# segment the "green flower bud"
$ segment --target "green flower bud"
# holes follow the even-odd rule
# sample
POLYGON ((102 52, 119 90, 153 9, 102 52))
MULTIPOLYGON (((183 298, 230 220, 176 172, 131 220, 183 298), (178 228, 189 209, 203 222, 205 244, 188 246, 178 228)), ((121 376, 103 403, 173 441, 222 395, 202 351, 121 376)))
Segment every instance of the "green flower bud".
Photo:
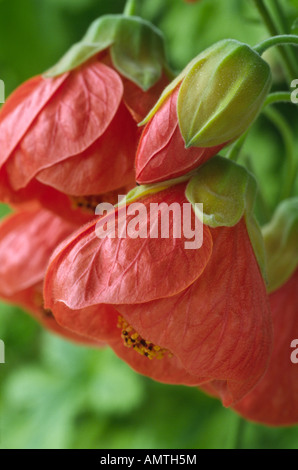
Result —
POLYGON ((271 86, 271 73, 269 65, 249 46, 234 40, 225 40, 216 44, 199 55, 186 69, 186 74, 182 80, 181 86, 178 97, 177 109, 180 129, 187 147, 191 146, 202 147, 211 147, 235 140, 248 129, 259 113, 271 86))

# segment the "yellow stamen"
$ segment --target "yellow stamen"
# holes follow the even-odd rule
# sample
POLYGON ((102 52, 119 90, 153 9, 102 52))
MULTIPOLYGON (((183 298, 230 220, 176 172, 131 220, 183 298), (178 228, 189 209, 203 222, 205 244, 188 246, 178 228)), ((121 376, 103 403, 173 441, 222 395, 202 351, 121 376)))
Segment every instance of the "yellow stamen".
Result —
POLYGON ((110 203, 113 205, 118 203, 118 195, 127 193, 127 187, 122 187, 122 188, 104 193, 100 195, 78 196, 69 196, 71 202, 74 209, 80 208, 86 212, 94 214, 97 205, 103 202, 110 203))
POLYGON ((125 346, 130 348, 132 347, 135 351, 141 355, 146 357, 151 360, 154 359, 162 359, 166 354, 169 358, 173 356, 170 351, 157 345, 155 345, 149 341, 145 340, 135 331, 133 327, 126 322, 123 317, 119 316, 118 321, 117 327, 122 330, 121 333, 121 337, 123 340, 125 346))

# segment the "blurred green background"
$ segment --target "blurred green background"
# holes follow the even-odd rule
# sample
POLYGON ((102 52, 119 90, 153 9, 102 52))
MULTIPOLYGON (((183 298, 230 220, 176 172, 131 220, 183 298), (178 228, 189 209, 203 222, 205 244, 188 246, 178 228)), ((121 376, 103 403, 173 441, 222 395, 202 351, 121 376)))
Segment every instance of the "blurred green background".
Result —
MULTIPOLYGON (((242 421, 233 411, 223 408, 219 402, 192 388, 163 385, 136 374, 109 350, 93 350, 71 344, 42 330, 36 322, 17 308, 0 303, 0 337, 6 344, 6 364, 0 364, 0 448, 93 448, 104 449, 125 448, 182 449, 205 448, 298 448, 298 427, 274 429, 242 421)), ((124 0, 0 0, 0 78, 5 81, 7 95, 24 80, 52 66, 72 43, 80 39, 91 21, 102 14, 123 11, 124 0)), ((221 39, 231 37, 253 45, 268 36, 251 0, 202 0, 197 4, 188 4, 180 0, 139 0, 139 14, 158 25, 165 35, 169 60, 173 69, 179 70, 204 48, 221 39)), ((254 126, 243 151, 242 160, 257 176, 260 191, 256 210, 260 221, 264 223, 269 219, 280 197, 285 171, 285 153, 282 135, 266 117, 261 117, 254 126)), ((275 89, 289 89, 290 83, 284 78, 278 54, 273 50, 266 57, 273 67, 275 89)), ((282 104, 277 107, 288 124, 296 140, 298 133, 297 106, 282 104)), ((298 14, 298 0, 281 0, 288 16, 288 31, 298 14)), ((1 206, 1 216, 7 212, 7 208, 1 206)))

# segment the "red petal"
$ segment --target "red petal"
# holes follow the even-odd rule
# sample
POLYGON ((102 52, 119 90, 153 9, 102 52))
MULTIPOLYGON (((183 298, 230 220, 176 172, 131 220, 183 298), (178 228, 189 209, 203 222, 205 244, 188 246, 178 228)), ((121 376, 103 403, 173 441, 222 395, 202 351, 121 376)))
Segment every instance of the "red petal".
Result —
POLYGON ((292 351, 291 344, 294 339, 298 339, 298 313, 297 309, 298 301, 298 269, 287 283, 270 295, 270 303, 273 317, 274 331, 274 345, 273 352, 268 370, 265 376, 249 395, 246 396, 235 408, 239 413, 248 419, 269 425, 282 426, 298 424, 298 365, 290 360, 292 351))
POLYGON ((155 85, 145 92, 135 84, 129 80, 122 77, 123 82, 124 86, 124 100, 125 104, 136 122, 142 121, 153 107, 164 89, 169 83, 169 80, 164 74, 160 79, 155 85))
MULTIPOLYGON (((168 77, 163 72, 163 74, 157 83, 145 92, 132 81, 121 75, 122 83, 123 81, 124 90, 123 99, 125 104, 131 115, 136 122, 143 120, 155 104, 163 90, 168 85, 169 81, 168 77)), ((114 70, 118 73, 114 66, 113 62, 110 56, 109 49, 107 49, 96 57, 99 60, 106 65, 114 70)))
MULTIPOLYGON (((8 162, 8 172, 12 186, 16 189, 22 188, 41 170, 82 152, 92 145, 107 129, 115 115, 123 95, 123 86, 120 78, 117 73, 105 65, 97 62, 86 65, 71 73, 63 85, 39 114, 22 140, 19 144, 20 151, 15 151, 8 162)), ((17 118, 22 121, 25 117, 18 112, 17 118)))
POLYGON ((42 281, 51 254, 58 244, 75 229, 75 226, 62 220, 50 213, 44 210, 36 210, 34 211, 26 211, 8 216, 0 225, 0 295, 5 296, 12 296, 42 281))
MULTIPOLYGON (((73 240, 62 248, 60 252, 53 257, 46 280, 46 291, 57 300, 63 302, 71 309, 79 309, 103 303, 114 304, 126 303, 145 302, 162 297, 167 297, 180 292, 194 282, 202 273, 210 257, 212 249, 212 242, 208 227, 204 231, 204 243, 200 249, 192 250, 186 250, 184 246, 186 238, 173 238, 171 229, 169 238, 97 238, 95 231, 96 223, 95 221, 74 236, 73 240)), ((186 202, 184 193, 185 185, 173 187, 145 198, 142 200, 147 210, 152 202, 170 204, 177 201, 178 205, 186 202)), ((125 206, 116 213, 118 222, 120 220, 129 222, 134 216, 125 217, 125 206)), ((98 226, 103 227, 113 214, 101 219, 98 226)), ((148 221, 143 219, 140 225, 148 228, 148 221)), ((47 304, 52 310, 52 304, 47 297, 47 304)), ((166 211, 164 205, 162 212, 166 211)))
POLYGON ((195 386, 207 380, 205 379, 192 376, 185 370, 178 358, 165 356, 160 360, 157 359, 151 360, 138 354, 134 351, 124 346, 121 337, 121 331, 117 326, 119 314, 116 309, 109 305, 99 305, 79 310, 70 310, 64 303, 53 300, 53 309, 55 314, 55 318, 60 326, 75 333, 83 335, 82 337, 88 338, 92 341, 108 341, 118 356, 125 360, 134 370, 151 378, 165 383, 180 384, 195 386))
POLYGON ((41 171, 36 178, 41 182, 69 195, 77 196, 101 194, 121 187, 131 182, 135 178, 134 165, 134 160, 139 132, 138 128, 123 104, 121 104, 112 122, 104 134, 92 146, 82 153, 41 171))
POLYGON ((212 257, 202 275, 188 288, 181 293, 168 298, 138 305, 116 306, 126 320, 141 336, 162 347, 168 349, 180 358, 185 368, 190 374, 218 381, 226 381, 226 387, 221 387, 223 403, 227 406, 242 398, 257 382, 266 371, 271 345, 271 328, 269 307, 264 283, 249 240, 244 221, 232 228, 219 228, 211 230, 214 243, 212 257))
MULTIPOLYGON (((139 354, 132 349, 125 347, 122 341, 118 339, 109 343, 118 356, 125 361, 136 371, 155 380, 165 383, 172 384, 193 386, 198 385, 207 379, 196 377, 191 375, 186 371, 181 362, 176 356, 170 357, 166 355, 161 359, 153 359, 151 360, 139 354)), ((118 329, 118 334, 120 337, 120 332, 118 329)))
POLYGON ((100 344, 97 340, 84 338, 78 334, 66 330, 57 324, 56 320, 44 310, 43 305, 42 293, 43 279, 50 256, 57 245, 74 230, 74 226, 43 210, 36 210, 32 211, 26 211, 8 216, 0 225, 0 297, 9 302, 18 305, 27 310, 46 328, 62 336, 80 343, 99 346, 100 344))
MULTIPOLYGON (((121 341, 120 331, 117 327, 118 317, 118 313, 112 306, 106 305, 98 305, 79 310, 73 310, 68 308, 64 303, 59 301, 56 299, 52 299, 51 303, 53 312, 56 320, 60 326, 85 337, 98 341, 103 341, 114 340, 116 335, 118 335, 121 341)), ((45 296, 47 299, 52 295, 48 290, 47 284, 45 285, 45 296)))
POLYGON ((57 191, 49 186, 44 185, 35 180, 31 181, 27 187, 15 192, 9 183, 5 168, 0 169, 0 200, 10 205, 18 210, 27 209, 28 207, 45 208, 77 226, 82 225, 95 218, 94 212, 86 212, 75 206, 74 204, 68 196, 57 191))
POLYGON ((8 302, 20 306, 28 312, 45 328, 58 335, 69 340, 86 345, 100 347, 104 346, 104 343, 92 338, 88 338, 80 335, 60 326, 56 321, 55 318, 43 309, 42 304, 38 304, 38 301, 42 301, 42 281, 40 283, 23 291, 19 292, 11 297, 9 296, 1 296, 8 302))
POLYGON ((45 80, 38 76, 31 79, 22 85, 11 95, 3 106, 0 113, 0 165, 3 165, 25 134, 37 116, 46 105, 67 78, 69 74, 65 74, 58 78, 45 80))
POLYGON ((176 108, 179 87, 168 97, 160 108, 146 126, 141 137, 136 157, 136 179, 138 183, 144 184, 166 180, 185 174, 202 164, 217 153, 225 145, 211 148, 193 148, 186 149, 185 144, 180 132, 176 108))

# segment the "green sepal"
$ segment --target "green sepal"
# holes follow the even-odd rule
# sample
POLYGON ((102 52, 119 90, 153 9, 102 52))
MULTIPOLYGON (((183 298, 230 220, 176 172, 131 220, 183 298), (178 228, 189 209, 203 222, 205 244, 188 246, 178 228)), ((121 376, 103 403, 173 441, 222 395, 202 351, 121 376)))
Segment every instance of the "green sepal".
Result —
POLYGON ((164 43, 162 33, 150 23, 138 17, 127 17, 124 15, 106 15, 94 21, 81 41, 73 45, 59 61, 59 62, 44 74, 45 77, 54 77, 74 69, 81 65, 95 55, 110 47, 111 57, 114 67, 124 76, 136 84, 145 91, 151 87, 158 81, 162 74, 163 69, 167 69, 164 48, 164 43))
POLYGON ((122 199, 120 203, 114 207, 121 207, 122 205, 129 204, 146 196, 160 192, 165 190, 172 186, 178 185, 187 181, 195 174, 196 170, 194 170, 180 177, 175 178, 161 182, 152 184, 142 185, 137 186, 128 192, 128 194, 122 199))
POLYGON ((270 223, 264 226, 262 230, 265 244, 268 278, 268 291, 271 292, 277 289, 287 281, 298 267, 298 197, 294 197, 283 201, 277 208, 270 223))
POLYGON ((258 262, 264 278, 266 280, 266 275, 264 245, 261 232, 257 222, 253 215, 253 209, 256 197, 257 189, 257 185, 253 176, 243 167, 223 157, 216 156, 203 165, 197 170, 195 175, 191 178, 186 188, 186 197, 191 204, 198 218, 206 225, 213 228, 222 227, 233 227, 244 217, 251 242, 258 262), (203 213, 199 208, 203 207, 203 213), (196 206, 201 203, 203 206, 196 206))
POLYGON ((183 72, 181 72, 164 90, 160 96, 160 97, 154 106, 143 120, 137 125, 140 126, 138 127, 143 126, 149 122, 162 105, 169 95, 170 95, 183 79, 183 72))
POLYGON ((142 126, 146 124, 155 114, 162 105, 167 98, 182 81, 189 71, 197 61, 200 56, 199 54, 199 56, 193 59, 180 73, 177 77, 173 79, 169 85, 164 89, 160 96, 158 100, 145 118, 138 125, 138 126, 142 126))
POLYGON ((81 65, 95 55, 109 47, 114 43, 117 26, 121 20, 122 15, 107 15, 97 19, 91 24, 83 38, 77 43, 72 46, 71 47, 54 66, 44 73, 44 77, 54 77, 74 69, 81 65))
POLYGON ((183 81, 178 95, 177 108, 178 119, 181 133, 187 147, 193 146, 200 147, 212 147, 236 140, 243 134, 257 117, 270 90, 272 78, 269 65, 249 46, 234 40, 224 40, 216 44, 202 55, 188 72, 183 81))
POLYGON ((111 48, 111 55, 114 66, 121 74, 137 84, 145 91, 151 88, 161 77, 163 68, 166 61, 165 57, 163 37, 159 30, 149 23, 138 18, 128 17, 124 17, 120 22, 117 28, 114 44, 111 48))
POLYGON ((211 147, 235 140, 245 131, 257 116, 270 89, 272 79, 269 65, 248 45, 232 39, 227 39, 219 42, 208 48, 195 57, 176 78, 165 89, 155 105, 145 118, 139 125, 144 125, 151 119, 174 89, 180 84, 177 105, 177 111, 181 133, 184 139, 186 146, 211 147))
POLYGON ((243 216, 247 207, 249 211, 255 198, 256 190, 256 184, 254 179, 250 173, 243 167, 223 157, 216 156, 203 165, 191 179, 186 188, 186 196, 189 202, 193 204, 198 203, 203 203, 204 214, 197 213, 197 215, 204 224, 214 228, 221 226, 231 227, 237 224, 243 216))

